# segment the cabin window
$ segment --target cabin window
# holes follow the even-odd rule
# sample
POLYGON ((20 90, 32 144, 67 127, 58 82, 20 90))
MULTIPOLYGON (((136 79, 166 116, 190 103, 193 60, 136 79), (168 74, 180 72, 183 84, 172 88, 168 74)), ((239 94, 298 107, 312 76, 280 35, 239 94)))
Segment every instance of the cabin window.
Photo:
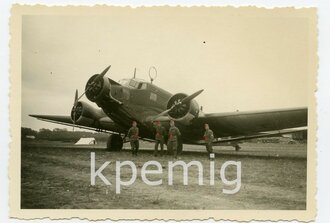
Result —
POLYGON ((125 100, 129 100, 130 96, 130 93, 128 89, 123 89, 123 97, 125 100))
POLYGON ((155 101, 157 101, 157 94, 151 92, 150 95, 150 100, 155 101))
POLYGON ((147 89, 147 83, 143 83, 142 82, 140 90, 141 89, 147 89))

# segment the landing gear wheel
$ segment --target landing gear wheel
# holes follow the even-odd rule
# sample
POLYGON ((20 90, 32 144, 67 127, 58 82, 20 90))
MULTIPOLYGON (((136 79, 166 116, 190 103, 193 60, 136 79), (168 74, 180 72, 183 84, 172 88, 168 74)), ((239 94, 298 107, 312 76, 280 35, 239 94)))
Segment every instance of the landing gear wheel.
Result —
POLYGON ((239 144, 235 145, 235 151, 237 151, 237 152, 242 148, 238 145, 239 144))
POLYGON ((122 137, 118 134, 112 134, 114 135, 110 135, 107 142, 107 150, 110 151, 121 151, 123 146, 123 141, 122 137))

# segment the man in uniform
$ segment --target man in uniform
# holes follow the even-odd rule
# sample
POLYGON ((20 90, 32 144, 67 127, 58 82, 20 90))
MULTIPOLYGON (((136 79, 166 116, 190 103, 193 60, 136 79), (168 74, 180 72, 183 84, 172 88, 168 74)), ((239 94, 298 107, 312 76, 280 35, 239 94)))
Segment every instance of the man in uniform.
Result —
POLYGON ((174 120, 171 120, 170 123, 169 135, 168 140, 168 147, 169 151, 174 152, 174 157, 177 158, 178 150, 177 152, 178 142, 178 137, 182 136, 179 130, 175 125, 174 120))
POLYGON ((132 151, 132 155, 134 156, 135 155, 136 157, 139 149, 139 129, 138 129, 136 121, 133 121, 132 123, 132 127, 130 128, 128 132, 128 136, 130 140, 130 143, 132 151))
POLYGON ((158 145, 160 144, 161 151, 160 153, 161 157, 163 155, 164 139, 166 133, 165 132, 165 128, 162 126, 160 121, 156 121, 155 124, 155 131, 156 129, 155 138, 156 142, 155 143, 155 147, 154 156, 157 156, 158 154, 158 145))
POLYGON ((208 124, 206 124, 204 125, 205 129, 204 137, 206 148, 206 149, 209 155, 212 153, 213 153, 213 148, 212 148, 214 136, 213 133, 214 132, 210 129, 208 124))

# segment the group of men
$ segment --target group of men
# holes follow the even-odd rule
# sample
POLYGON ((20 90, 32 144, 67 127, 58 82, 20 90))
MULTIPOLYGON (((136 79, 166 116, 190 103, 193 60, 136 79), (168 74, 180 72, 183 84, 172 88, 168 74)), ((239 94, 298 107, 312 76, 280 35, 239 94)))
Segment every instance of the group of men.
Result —
MULTIPOLYGON (((162 126, 160 121, 154 121, 155 127, 155 139, 154 156, 158 156, 158 149, 160 145, 160 155, 162 156, 164 153, 164 148, 165 138, 168 134, 167 147, 168 153, 175 156, 173 157, 177 159, 178 153, 178 146, 179 142, 178 141, 181 134, 179 129, 175 125, 174 120, 170 120, 170 128, 167 134, 166 129, 162 126)), ((137 122, 133 120, 132 126, 129 130, 127 135, 129 138, 133 156, 137 156, 139 148, 139 130, 137 126, 137 122)), ((213 153, 212 143, 214 138, 213 133, 208 124, 204 125, 205 130, 204 134, 204 138, 207 152, 209 154, 213 153)))

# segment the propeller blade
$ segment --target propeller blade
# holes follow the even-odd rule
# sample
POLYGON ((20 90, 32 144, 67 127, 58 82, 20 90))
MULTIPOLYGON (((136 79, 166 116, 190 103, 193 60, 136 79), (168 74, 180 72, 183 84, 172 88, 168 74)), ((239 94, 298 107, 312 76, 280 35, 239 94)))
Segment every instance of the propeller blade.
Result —
POLYGON ((103 77, 108 71, 111 67, 111 65, 110 65, 99 75, 103 77))
POLYGON ((171 110, 172 110, 173 106, 171 108, 164 111, 157 115, 156 118, 167 115, 171 110))
POLYGON ((74 103, 74 105, 75 107, 78 101, 78 89, 76 89, 74 103))
POLYGON ((77 98, 77 101, 81 99, 86 93, 90 88, 86 89, 88 90, 85 90, 85 92, 77 98))
POLYGON ((204 89, 202 89, 196 92, 191 95, 188 96, 184 98, 181 102, 183 104, 186 102, 188 102, 192 100, 204 91, 204 89))

